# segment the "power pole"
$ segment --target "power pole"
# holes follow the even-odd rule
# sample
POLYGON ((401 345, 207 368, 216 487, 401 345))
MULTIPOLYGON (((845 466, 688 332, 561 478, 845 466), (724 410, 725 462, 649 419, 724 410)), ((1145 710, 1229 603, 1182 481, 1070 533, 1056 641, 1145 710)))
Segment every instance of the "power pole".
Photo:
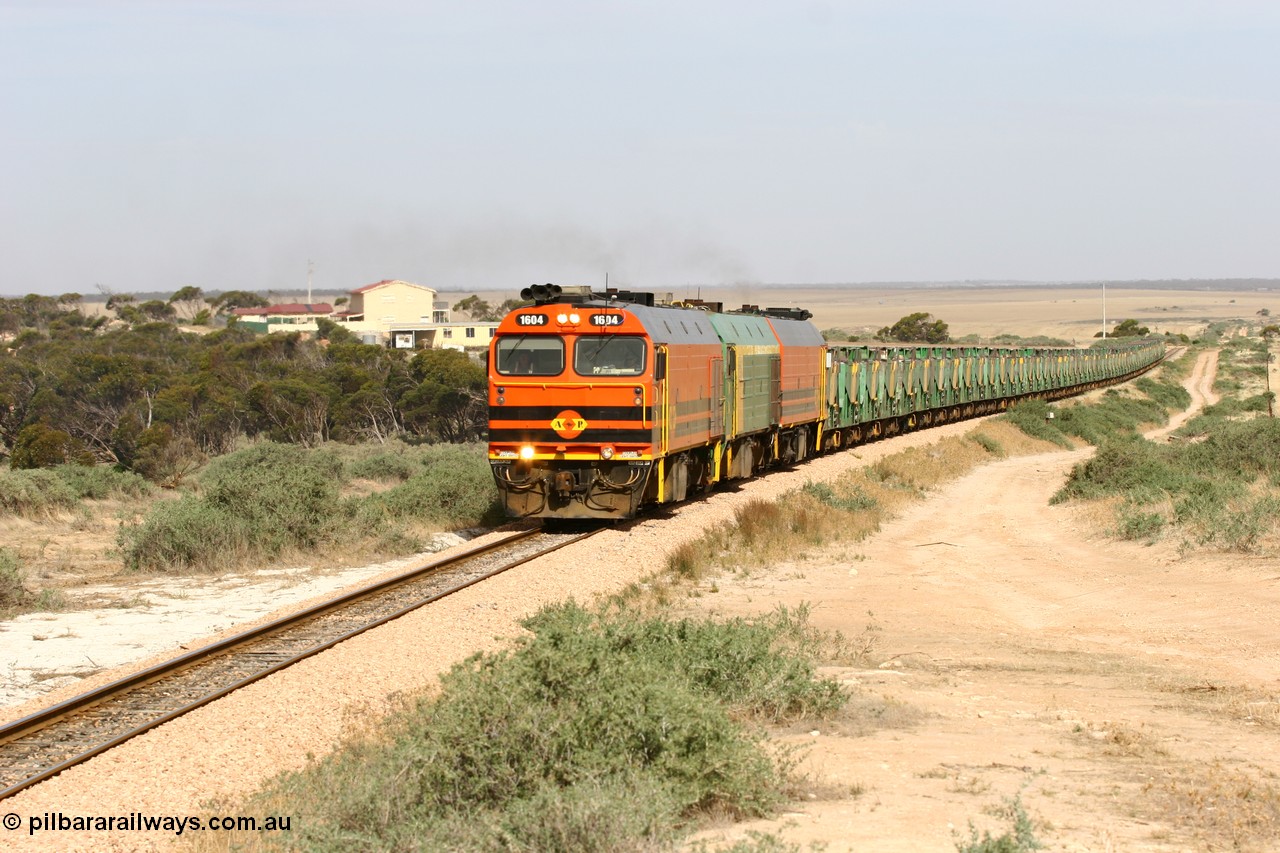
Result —
POLYGON ((312 304, 312 276, 314 268, 314 262, 308 259, 307 290, 307 303, 308 305, 312 304))
POLYGON ((1271 338, 1271 334, 1264 331, 1262 335, 1264 343, 1267 397, 1268 417, 1275 418, 1273 402, 1274 396, 1272 393, 1270 377, 1271 373, 1271 355, 1269 349, 1269 343, 1271 338))
POLYGON ((1106 284, 1104 280, 1102 284, 1102 337, 1105 341, 1107 337, 1106 302, 1106 284))

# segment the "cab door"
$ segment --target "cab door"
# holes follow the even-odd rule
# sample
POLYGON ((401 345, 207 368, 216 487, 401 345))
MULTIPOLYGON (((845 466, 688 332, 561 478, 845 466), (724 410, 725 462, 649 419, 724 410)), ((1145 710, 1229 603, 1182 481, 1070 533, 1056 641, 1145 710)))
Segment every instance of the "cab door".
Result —
POLYGON ((725 433, 725 425, 724 408, 725 402, 724 363, 723 358, 711 358, 710 364, 709 389, 710 403, 708 433, 710 438, 721 438, 725 433))

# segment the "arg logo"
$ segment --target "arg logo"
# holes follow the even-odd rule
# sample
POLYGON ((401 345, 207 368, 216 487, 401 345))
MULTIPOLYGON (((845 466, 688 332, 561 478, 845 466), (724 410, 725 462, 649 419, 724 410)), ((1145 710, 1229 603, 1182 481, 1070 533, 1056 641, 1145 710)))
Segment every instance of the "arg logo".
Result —
POLYGON ((565 439, 573 439, 582 434, 588 427, 587 421, 577 412, 573 410, 565 410, 560 413, 550 423, 551 428, 556 434, 565 439))

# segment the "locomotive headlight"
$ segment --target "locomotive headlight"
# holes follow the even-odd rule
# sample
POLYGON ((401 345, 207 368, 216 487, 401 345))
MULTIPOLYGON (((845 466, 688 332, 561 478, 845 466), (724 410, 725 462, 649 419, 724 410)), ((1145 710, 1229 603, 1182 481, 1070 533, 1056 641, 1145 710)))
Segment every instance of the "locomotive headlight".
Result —
POLYGON ((601 448, 600 453, 601 458, 605 460, 609 460, 613 458, 615 452, 613 446, 606 445, 601 448))
POLYGON ((505 402, 505 397, 503 396, 499 396, 495 399, 498 405, 503 405, 505 402))
POLYGON ((580 315, 574 313, 569 315, 569 322, 572 324, 578 324, 580 321, 580 315))
POLYGON ((569 315, 562 313, 557 315, 557 322, 561 324, 566 324, 569 320, 569 315))
POLYGON ((519 451, 519 455, 522 460, 532 460, 535 452, 533 445, 522 445, 519 451))
POLYGON ((642 405, 643 401, 639 395, 634 398, 634 405, 638 406, 642 405))

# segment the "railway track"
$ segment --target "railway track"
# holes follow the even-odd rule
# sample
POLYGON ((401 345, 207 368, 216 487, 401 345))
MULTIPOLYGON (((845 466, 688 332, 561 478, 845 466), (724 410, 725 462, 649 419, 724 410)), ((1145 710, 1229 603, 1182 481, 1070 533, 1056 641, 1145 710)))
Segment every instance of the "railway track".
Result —
POLYGON ((584 533, 547 532, 535 528, 443 560, 431 562, 387 580, 357 590, 191 652, 0 727, 0 799, 4 799, 146 731, 356 635, 532 559, 593 535, 595 531, 584 533))

